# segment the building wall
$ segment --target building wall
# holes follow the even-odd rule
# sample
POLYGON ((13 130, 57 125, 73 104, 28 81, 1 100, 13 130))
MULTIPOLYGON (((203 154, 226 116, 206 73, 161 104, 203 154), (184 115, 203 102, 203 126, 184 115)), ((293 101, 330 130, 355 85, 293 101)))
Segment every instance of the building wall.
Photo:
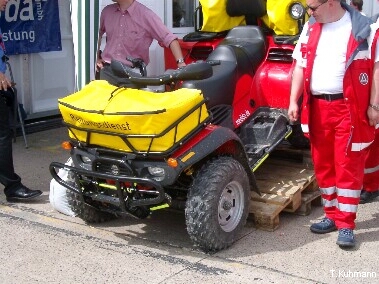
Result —
POLYGON ((374 15, 379 13, 379 0, 363 0, 363 11, 366 15, 370 17, 374 15))
POLYGON ((73 36, 73 40, 75 51, 75 68, 76 90, 81 89, 85 84, 94 79, 95 67, 95 57, 97 49, 98 27, 100 4, 100 0, 87 0, 83 1, 72 1, 71 6, 71 16, 73 36))
POLYGON ((27 119, 31 119, 41 117, 57 114, 58 112, 57 99, 73 92, 75 84, 74 58, 73 41, 70 14, 70 1, 64 0, 58 0, 60 19, 60 25, 62 41, 62 51, 45 52, 39 53, 15 55, 10 56, 10 62, 17 90, 19 102, 23 104, 27 114, 27 119))

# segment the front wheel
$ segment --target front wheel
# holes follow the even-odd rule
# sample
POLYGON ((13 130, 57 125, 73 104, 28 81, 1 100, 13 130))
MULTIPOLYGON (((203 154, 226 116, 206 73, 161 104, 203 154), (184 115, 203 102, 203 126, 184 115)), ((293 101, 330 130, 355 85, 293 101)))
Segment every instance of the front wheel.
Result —
POLYGON ((67 197, 68 203, 71 209, 76 215, 87 223, 100 223, 108 221, 117 218, 117 216, 107 212, 104 212, 94 207, 93 207, 82 201, 80 195, 68 189, 67 193, 67 197))
POLYGON ((205 164, 196 177, 189 191, 185 212, 187 230, 192 241, 203 250, 206 252, 214 252, 228 247, 234 243, 245 224, 249 211, 250 193, 249 180, 246 171, 239 162, 230 157, 220 157, 205 164))

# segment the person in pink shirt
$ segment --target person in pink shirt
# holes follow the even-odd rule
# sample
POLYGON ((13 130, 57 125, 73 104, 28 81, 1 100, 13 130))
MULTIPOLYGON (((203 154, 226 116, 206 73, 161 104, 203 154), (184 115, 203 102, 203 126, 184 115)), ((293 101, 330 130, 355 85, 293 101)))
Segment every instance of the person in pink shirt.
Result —
POLYGON ((176 36, 167 28, 159 17, 153 11, 137 1, 133 0, 112 0, 117 3, 108 5, 102 10, 100 18, 98 49, 99 51, 102 38, 106 34, 106 43, 103 51, 98 53, 96 65, 96 70, 100 72, 100 79, 108 80, 110 83, 117 84, 117 77, 112 73, 109 65, 112 59, 114 59, 130 65, 130 62, 126 60, 126 57, 137 58, 141 58, 147 66, 149 62, 149 48, 153 40, 157 40, 160 45, 171 49, 173 55, 179 67, 185 66, 184 60, 180 46, 176 36))

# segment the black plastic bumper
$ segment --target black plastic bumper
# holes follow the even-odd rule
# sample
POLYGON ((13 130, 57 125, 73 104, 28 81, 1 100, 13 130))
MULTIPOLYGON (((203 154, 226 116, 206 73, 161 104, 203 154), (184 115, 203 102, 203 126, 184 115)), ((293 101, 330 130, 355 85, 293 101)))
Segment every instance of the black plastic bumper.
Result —
POLYGON ((127 211, 127 208, 160 204, 165 200, 166 196, 162 186, 154 180, 150 179, 125 176, 114 175, 96 172, 70 166, 56 162, 52 162, 49 167, 50 172, 53 178, 60 184, 68 189, 77 193, 77 194, 84 195, 96 200, 112 204, 112 205, 119 206, 122 210, 127 211), (95 181, 99 179, 107 179, 115 181, 115 186, 118 194, 118 198, 116 198, 105 195, 94 193, 83 193, 81 189, 72 184, 65 181, 58 175, 56 169, 64 169, 73 173, 74 173, 76 180, 79 175, 91 178, 95 181), (135 184, 141 184, 153 187, 157 193, 156 197, 136 199, 125 198, 121 186, 124 182, 135 184))

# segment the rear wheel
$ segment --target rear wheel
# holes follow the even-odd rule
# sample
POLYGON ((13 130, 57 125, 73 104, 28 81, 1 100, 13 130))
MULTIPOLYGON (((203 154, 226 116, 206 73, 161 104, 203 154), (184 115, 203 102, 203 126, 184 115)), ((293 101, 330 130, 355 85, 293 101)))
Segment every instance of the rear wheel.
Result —
POLYGON ((187 230, 193 242, 203 250, 207 252, 217 251, 228 247, 234 243, 245 224, 249 210, 250 193, 249 180, 246 171, 239 162, 232 158, 228 157, 220 157, 207 163, 200 171, 196 177, 191 187, 189 192, 185 211, 187 230))

